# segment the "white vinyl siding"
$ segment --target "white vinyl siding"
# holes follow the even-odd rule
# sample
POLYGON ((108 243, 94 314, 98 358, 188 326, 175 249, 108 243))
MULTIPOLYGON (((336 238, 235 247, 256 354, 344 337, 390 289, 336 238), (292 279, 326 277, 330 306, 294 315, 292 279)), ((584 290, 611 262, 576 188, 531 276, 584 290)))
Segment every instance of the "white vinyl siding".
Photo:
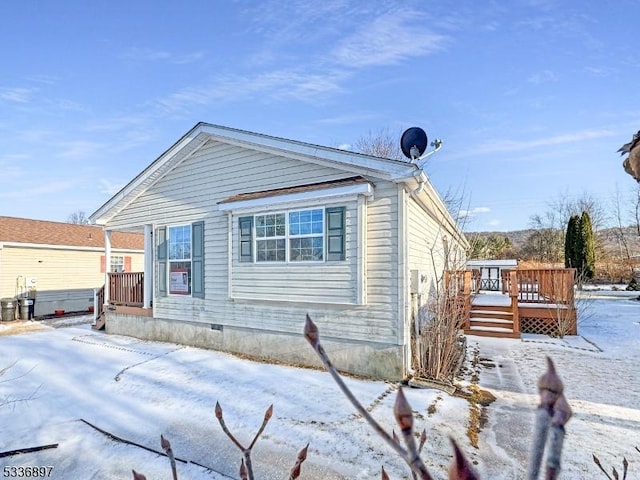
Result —
POLYGON ((434 292, 438 284, 442 280, 445 267, 454 268, 460 264, 460 255, 462 248, 447 233, 442 226, 433 220, 412 197, 408 199, 408 257, 410 270, 418 270, 427 275, 427 289, 434 292), (453 252, 458 252, 457 256, 453 252))
POLYGON ((217 211, 217 202, 235 194, 316 183, 350 177, 354 173, 210 141, 122 210, 108 224, 109 228, 153 223, 157 226, 205 221, 204 249, 205 253, 205 299, 176 296, 154 297, 154 316, 172 320, 224 325, 300 335, 307 312, 313 317, 327 338, 341 338, 383 344, 398 344, 398 269, 397 265, 398 229, 398 184, 372 178, 375 184, 374 199, 367 204, 366 305, 357 305, 357 201, 334 203, 346 207, 346 260, 313 264, 288 264, 286 269, 273 269, 281 266, 238 261, 237 215, 229 222, 228 212, 217 211), (232 277, 229 282, 229 248, 232 248, 232 277), (233 238, 228 234, 231 223, 233 238))

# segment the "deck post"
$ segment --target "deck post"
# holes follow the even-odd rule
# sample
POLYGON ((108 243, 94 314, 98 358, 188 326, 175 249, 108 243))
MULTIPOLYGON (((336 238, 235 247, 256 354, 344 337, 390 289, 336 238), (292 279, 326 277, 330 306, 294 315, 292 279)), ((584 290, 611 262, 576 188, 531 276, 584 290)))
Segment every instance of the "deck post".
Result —
POLYGON ((93 312, 93 321, 94 325, 97 320, 98 314, 99 309, 100 311, 100 307, 98 304, 98 289, 94 287, 93 292, 93 307, 94 305, 93 312))
POLYGON ((105 270, 104 293, 104 304, 105 306, 109 304, 110 296, 110 281, 109 274, 111 267, 111 230, 104 230, 105 238, 105 270))
POLYGON ((153 247, 152 224, 144 224, 144 266, 143 289, 143 308, 147 309, 151 308, 151 304, 153 283, 153 247))
POLYGON ((470 329, 471 298, 472 284, 472 271, 466 270, 464 273, 463 289, 464 305, 464 324, 463 329, 470 329))
POLYGON ((509 273, 509 282, 511 302, 511 306, 513 317, 513 332, 519 335, 520 333, 519 306, 519 291, 518 293, 519 288, 517 278, 517 270, 511 270, 509 273))

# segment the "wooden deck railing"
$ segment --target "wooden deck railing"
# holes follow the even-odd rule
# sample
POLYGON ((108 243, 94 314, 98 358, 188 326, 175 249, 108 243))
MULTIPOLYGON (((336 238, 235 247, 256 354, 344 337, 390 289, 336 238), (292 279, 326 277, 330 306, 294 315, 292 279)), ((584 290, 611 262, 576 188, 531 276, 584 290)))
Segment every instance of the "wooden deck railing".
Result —
POLYGON ((512 269, 502 269, 501 272, 501 290, 503 294, 507 294, 511 289, 511 278, 510 274, 512 271, 512 269))
MULTIPOLYGON (((575 270, 562 268, 549 268, 545 269, 506 269, 501 272, 502 293, 510 297, 510 310, 513 316, 513 332, 543 333, 552 335, 577 334, 577 311, 575 306, 574 285, 575 270)), ((460 298, 465 298, 465 292, 470 299, 473 295, 473 271, 467 271, 465 276, 458 272, 449 272, 446 277, 449 294, 457 291, 460 298)), ((464 322, 466 329, 471 321, 468 317, 464 322)), ((470 312, 470 307, 465 312, 470 312)))
POLYGON ((143 306, 143 298, 144 272, 122 272, 120 273, 108 273, 109 283, 109 304, 117 305, 138 306, 143 306))
MULTIPOLYGON (((519 296, 520 303, 536 303, 574 305, 574 269, 557 269, 517 269, 515 279, 519 296)), ((510 281, 514 281, 512 276, 510 281)))

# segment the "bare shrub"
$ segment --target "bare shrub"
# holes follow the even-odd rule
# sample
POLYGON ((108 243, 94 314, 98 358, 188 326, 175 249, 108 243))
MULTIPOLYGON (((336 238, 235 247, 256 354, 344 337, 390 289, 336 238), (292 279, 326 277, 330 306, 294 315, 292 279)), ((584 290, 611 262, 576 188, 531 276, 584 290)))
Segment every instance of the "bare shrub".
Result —
POLYGON ((435 294, 423 305, 419 308, 412 332, 412 339, 413 367, 417 376, 451 384, 464 353, 464 343, 459 333, 466 319, 468 296, 460 287, 458 279, 463 272, 454 272, 449 276, 455 281, 445 281, 445 286, 437 290, 435 294))

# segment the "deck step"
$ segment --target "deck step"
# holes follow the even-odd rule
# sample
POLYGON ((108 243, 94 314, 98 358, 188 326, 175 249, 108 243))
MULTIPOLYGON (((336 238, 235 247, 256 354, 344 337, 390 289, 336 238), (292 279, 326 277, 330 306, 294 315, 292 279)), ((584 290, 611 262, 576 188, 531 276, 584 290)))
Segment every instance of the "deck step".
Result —
POLYGON ((500 338, 511 338, 518 339, 520 338, 520 334, 508 329, 500 329, 500 331, 496 331, 496 329, 481 329, 483 330, 475 329, 466 329, 465 332, 466 335, 487 337, 500 338))
POLYGON ((479 327, 484 327, 493 328, 493 327, 506 329, 513 330, 513 321, 509 320, 493 318, 470 318, 470 328, 479 327))
POLYGON ((92 324, 92 329, 97 330, 102 330, 105 328, 106 322, 106 314, 105 316, 104 313, 98 317, 95 324, 93 326, 92 324))
POLYGON ((507 320, 512 321, 513 317, 513 313, 505 311, 503 312, 499 311, 477 310, 471 310, 470 314, 471 318, 491 318, 507 320))

